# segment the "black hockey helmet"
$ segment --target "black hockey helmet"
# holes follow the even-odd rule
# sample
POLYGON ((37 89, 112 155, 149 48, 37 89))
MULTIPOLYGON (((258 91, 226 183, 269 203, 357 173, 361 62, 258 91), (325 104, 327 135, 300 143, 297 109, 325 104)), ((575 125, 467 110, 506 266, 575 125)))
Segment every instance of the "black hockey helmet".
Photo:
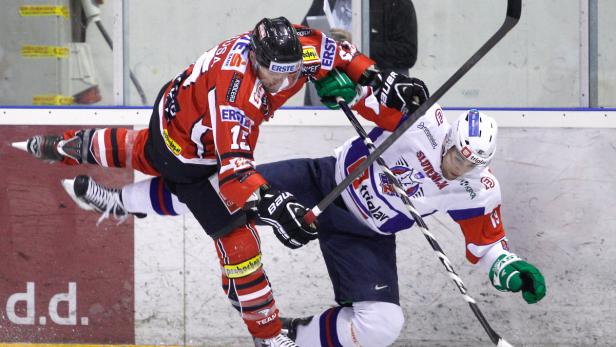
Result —
MULTIPOLYGON (((291 71, 276 71, 271 68, 278 64, 272 64, 272 62, 279 63, 283 66, 290 66, 287 64, 296 63, 298 67, 302 60, 302 47, 295 29, 289 21, 284 17, 277 18, 264 18, 258 22, 253 31, 251 39, 251 48, 254 53, 259 64, 275 72, 293 72, 291 71)), ((280 69, 278 66, 274 69, 280 69)))

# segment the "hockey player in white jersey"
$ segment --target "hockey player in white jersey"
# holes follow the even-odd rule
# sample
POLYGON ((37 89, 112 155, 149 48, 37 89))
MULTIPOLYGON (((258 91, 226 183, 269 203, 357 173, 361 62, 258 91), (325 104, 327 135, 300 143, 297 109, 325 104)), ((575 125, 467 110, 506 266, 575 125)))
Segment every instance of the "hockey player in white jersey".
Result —
MULTIPOLYGON (((501 291, 522 292, 523 299, 530 304, 538 302, 546 293, 544 278, 538 269, 509 250, 500 210, 501 195, 498 181, 488 167, 495 154, 498 128, 493 118, 475 109, 463 112, 450 126, 440 106, 435 104, 406 131, 381 157, 400 181, 417 210, 423 217, 438 211, 446 212, 460 227, 464 235, 467 260, 484 270, 495 288, 501 291)), ((400 307, 395 254, 395 233, 412 229, 414 223, 387 177, 377 165, 372 165, 345 190, 341 198, 328 207, 319 217, 318 232, 320 245, 334 289, 336 300, 340 306, 329 308, 308 319, 283 320, 289 334, 300 346, 388 346, 396 340, 404 324, 404 318, 400 307)), ((370 154, 360 137, 348 140, 335 151, 335 157, 287 160, 258 166, 257 170, 276 188, 291 192, 305 206, 314 206, 370 154)), ((188 212, 184 206, 167 191, 157 178, 133 184, 113 193, 114 212, 121 201, 123 213, 139 213, 176 214, 188 212)), ((377 101, 369 87, 362 91, 370 95, 353 107, 363 116, 379 125, 368 134, 377 147, 407 115, 398 110, 415 108, 402 90, 392 90, 377 101)), ((87 177, 80 177, 77 181, 69 180, 64 183, 67 190, 78 201, 88 204, 95 192, 106 190, 87 177)), ((331 100, 343 90, 349 91, 355 87, 350 80, 335 76, 316 85, 327 106, 336 107, 331 100)), ((389 77, 400 85, 413 85, 410 78, 392 72, 389 77)), ((109 206, 97 206, 96 211, 108 210, 109 206)))

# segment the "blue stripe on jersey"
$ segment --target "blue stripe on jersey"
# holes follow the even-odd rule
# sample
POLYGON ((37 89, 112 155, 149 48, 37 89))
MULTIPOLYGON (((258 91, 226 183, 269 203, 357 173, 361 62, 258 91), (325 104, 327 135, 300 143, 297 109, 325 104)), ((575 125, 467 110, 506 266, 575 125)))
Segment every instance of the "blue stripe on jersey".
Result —
POLYGON ((475 208, 458 210, 448 210, 447 213, 451 216, 454 221, 464 220, 484 215, 485 213, 485 207, 479 207, 475 208))
POLYGON ((469 126, 469 132, 468 136, 471 137, 476 137, 480 136, 479 127, 479 111, 475 109, 470 109, 467 114, 469 126))
POLYGON ((321 347, 343 347, 337 335, 337 318, 340 311, 343 307, 335 307, 325 311, 320 317, 319 324, 321 347))

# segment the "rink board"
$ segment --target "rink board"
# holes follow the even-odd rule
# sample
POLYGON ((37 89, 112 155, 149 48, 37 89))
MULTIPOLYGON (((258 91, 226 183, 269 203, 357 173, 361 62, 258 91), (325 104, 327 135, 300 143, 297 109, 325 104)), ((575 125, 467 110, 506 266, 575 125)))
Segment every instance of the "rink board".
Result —
POLYGON ((97 216, 77 210, 60 185, 60 180, 80 174, 88 174, 116 185, 132 181, 133 173, 127 170, 106 170, 92 166, 73 167, 47 164, 8 146, 11 142, 22 141, 33 134, 57 133, 66 127, 41 126, 0 126, 0 156, 3 178, 0 182, 0 280, 0 342, 77 342, 134 343, 134 286, 133 221, 119 226, 110 223, 96 227, 97 216), (76 311, 69 312, 72 306, 76 311))
MULTIPOLYGON (((58 185, 60 179, 82 173, 91 174, 103 183, 116 186, 133 180, 131 172, 85 167, 74 168, 42 163, 9 147, 9 143, 43 131, 67 128, 33 126, 32 116, 42 112, 60 117, 77 112, 74 119, 57 121, 64 124, 129 125, 143 126, 147 121, 147 109, 30 110, 0 109, 1 130, 0 157, 5 174, 0 186, 0 264, 0 342, 18 342, 92 344, 148 344, 218 346, 245 346, 251 343, 243 324, 222 293, 218 266, 213 245, 192 217, 149 217, 118 226, 108 221, 96 228, 96 215, 77 210, 58 185), (27 293, 27 282, 35 283, 35 324, 15 324, 6 317, 6 305, 10 295, 27 293), (51 319, 48 306, 53 296, 69 292, 69 282, 76 283, 76 325, 59 325, 51 319), (13 112, 29 113, 19 126, 13 112), (46 316, 46 325, 39 324, 42 316, 46 316), (80 323, 87 316, 88 326, 80 323)), ((485 276, 469 266, 464 259, 463 240, 457 227, 440 213, 425 220, 493 327, 516 346, 574 346, 607 345, 614 340, 616 281, 610 269, 616 258, 614 207, 616 202, 614 110, 490 110, 501 125, 498 152, 493 168, 503 187, 503 218, 513 249, 545 271, 549 296, 538 305, 526 305, 519 296, 495 291, 485 276), (538 112, 549 112, 546 119, 535 120, 538 112)), ((398 235, 398 262, 401 302, 407 320, 397 346, 433 346, 437 345, 488 346, 490 342, 420 233, 412 231, 398 235)), ((295 251, 285 249, 265 227, 262 231, 263 260, 283 316, 310 316, 333 304, 333 292, 316 242, 295 251)), ((315 110, 284 110, 271 124, 263 127, 256 155, 258 163, 284 158, 325 156, 355 132, 338 112, 315 110)), ((59 318, 71 317, 66 300, 57 305, 59 318)), ((18 317, 27 318, 26 300, 15 305, 18 317)), ((455 117, 459 110, 446 111, 448 119, 455 117)))

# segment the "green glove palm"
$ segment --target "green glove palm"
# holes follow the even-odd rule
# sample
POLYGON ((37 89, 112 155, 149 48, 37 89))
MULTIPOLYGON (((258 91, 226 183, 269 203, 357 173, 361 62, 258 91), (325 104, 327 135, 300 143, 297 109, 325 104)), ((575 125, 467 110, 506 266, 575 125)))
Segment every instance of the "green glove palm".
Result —
POLYGON ((489 277, 492 283, 497 290, 515 292, 522 291, 522 296, 527 303, 532 304, 541 300, 546 295, 546 289, 544 277, 536 267, 522 260, 516 254, 504 254, 496 259, 489 272, 489 277))
POLYGON ((336 100, 337 97, 342 97, 348 104, 352 105, 356 100, 357 95, 356 84, 343 72, 337 69, 334 69, 323 78, 314 82, 317 92, 321 99, 321 102, 330 109, 339 109, 339 106, 336 100))

